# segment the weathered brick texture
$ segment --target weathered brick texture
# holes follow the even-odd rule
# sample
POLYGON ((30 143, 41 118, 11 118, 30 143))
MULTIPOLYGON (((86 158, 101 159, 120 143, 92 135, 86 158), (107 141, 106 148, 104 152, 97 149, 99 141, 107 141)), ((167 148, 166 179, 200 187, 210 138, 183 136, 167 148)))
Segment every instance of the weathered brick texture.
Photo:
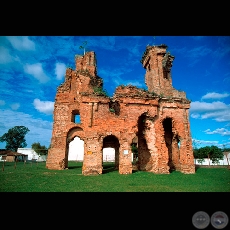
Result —
POLYGON ((120 174, 131 174, 133 170, 131 146, 137 139, 138 153, 138 162, 136 166, 138 170, 147 171, 160 174, 168 174, 173 170, 177 170, 187 174, 195 173, 195 169, 189 120, 189 114, 190 102, 186 97, 185 92, 178 91, 172 87, 171 68, 174 57, 166 52, 167 45, 161 45, 159 46, 147 46, 146 50, 141 60, 142 65, 146 69, 145 80, 148 90, 143 90, 131 85, 127 86, 120 85, 116 89, 112 99, 103 93, 103 80, 97 75, 96 60, 96 56, 94 52, 87 52, 82 56, 80 55, 76 56, 76 69, 74 70, 67 68, 64 83, 58 87, 55 101, 53 117, 54 119, 51 146, 49 150, 46 165, 47 169, 56 169, 60 170, 68 168, 68 153, 69 143, 77 136, 84 141, 84 157, 82 171, 82 175, 92 175, 102 174, 103 170, 103 161, 102 150, 106 147, 111 147, 115 149, 115 166, 119 171, 120 174), (76 116, 80 117, 80 123, 73 120, 76 116))

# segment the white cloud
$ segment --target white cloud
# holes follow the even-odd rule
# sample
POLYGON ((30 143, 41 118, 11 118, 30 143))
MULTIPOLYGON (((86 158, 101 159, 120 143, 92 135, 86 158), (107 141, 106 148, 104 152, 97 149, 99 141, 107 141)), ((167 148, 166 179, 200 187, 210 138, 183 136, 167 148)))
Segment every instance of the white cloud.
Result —
POLYGON ((43 67, 42 69, 42 65, 41 63, 37 63, 35 64, 27 64, 24 66, 24 70, 26 73, 31 75, 42 83, 45 83, 49 81, 50 79, 44 72, 43 67))
POLYGON ((218 101, 210 103, 204 102, 194 101, 196 102, 191 102, 190 107, 190 111, 193 112, 205 112, 221 110, 228 110, 229 108, 229 106, 222 102, 218 101))
POLYGON ((56 79, 58 80, 62 80, 62 79, 65 75, 66 69, 66 65, 63 63, 56 63, 55 69, 56 79))
POLYGON ((20 106, 20 104, 18 103, 13 103, 15 104, 11 104, 10 106, 13 110, 17 110, 20 106))
POLYGON ((204 132, 207 134, 220 134, 222 136, 230 136, 230 131, 224 128, 217 128, 216 130, 212 131, 209 129, 205 130, 204 132))
POLYGON ((212 93, 207 93, 206 95, 202 96, 201 100, 202 98, 202 100, 205 99, 220 99, 225 98, 229 96, 230 96, 230 94, 226 93, 222 93, 222 94, 214 92, 210 92, 212 93))
POLYGON ((218 101, 210 103, 204 102, 194 101, 196 102, 191 102, 190 113, 191 113, 191 117, 197 119, 197 118, 206 119, 210 118, 215 120, 219 122, 228 121, 230 121, 230 105, 226 105, 225 103, 218 101))
POLYGON ((198 145, 206 146, 209 145, 213 145, 218 146, 219 144, 219 142, 217 141, 210 141, 202 140, 192 139, 192 143, 193 142, 195 146, 198 145))
POLYGON ((42 101, 39 99, 34 99, 33 104, 36 109, 40 112, 47 114, 52 114, 53 112, 54 106, 54 102, 50 101, 42 101))
POLYGON ((192 118, 196 119, 200 118, 200 115, 196 113, 192 113, 191 116, 192 118))
POLYGON ((230 111, 228 108, 227 110, 221 111, 209 112, 202 115, 201 114, 201 119, 206 119, 210 118, 216 120, 217 122, 221 122, 230 121, 230 111))
POLYGON ((35 49, 35 43, 28 38, 28 36, 7 36, 7 38, 11 44, 14 48, 20 51, 34 51, 35 49))

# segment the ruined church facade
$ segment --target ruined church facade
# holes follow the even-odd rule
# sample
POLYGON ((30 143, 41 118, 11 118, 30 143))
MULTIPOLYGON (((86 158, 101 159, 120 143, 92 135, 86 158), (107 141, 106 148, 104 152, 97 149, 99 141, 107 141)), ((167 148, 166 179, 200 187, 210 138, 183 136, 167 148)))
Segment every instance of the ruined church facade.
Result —
POLYGON ((68 168, 68 158, 69 144, 76 136, 84 141, 84 157, 82 167, 82 174, 86 175, 103 174, 103 148, 110 147, 115 148, 115 168, 122 174, 130 174, 133 172, 132 151, 131 146, 137 139, 138 153, 137 170, 146 171, 158 174, 169 174, 172 170, 176 170, 186 174, 190 174, 195 173, 195 169, 191 135, 190 131, 189 114, 190 102, 186 97, 185 92, 174 89, 172 85, 171 69, 174 58, 167 50, 167 46, 163 44, 156 46, 147 46, 140 62, 146 70, 145 79, 147 90, 141 89, 131 85, 126 86, 121 85, 116 88, 113 97, 108 97, 103 90, 103 80, 97 75, 96 52, 87 52, 83 55, 76 55, 75 59, 76 69, 67 68, 64 82, 57 89, 55 100, 53 116, 54 121, 50 148, 45 166, 49 169, 62 170, 68 168))

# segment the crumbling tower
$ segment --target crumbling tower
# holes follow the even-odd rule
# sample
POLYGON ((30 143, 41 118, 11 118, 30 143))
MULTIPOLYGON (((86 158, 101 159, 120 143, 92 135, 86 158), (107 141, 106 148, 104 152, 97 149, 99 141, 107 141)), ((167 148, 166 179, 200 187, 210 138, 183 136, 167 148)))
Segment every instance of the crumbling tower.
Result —
POLYGON ((91 99, 94 103, 95 89, 101 89, 103 85, 103 81, 97 74, 96 57, 95 52, 91 51, 86 53, 83 55, 75 55, 76 70, 69 68, 66 69, 65 80, 57 89, 55 100, 53 116, 54 119, 51 143, 51 148, 49 149, 46 166, 50 169, 65 169, 68 165, 68 154, 69 144, 76 135, 83 140, 87 134, 87 128, 92 126, 93 103, 87 98, 93 98, 91 99))
MULTIPOLYGON (((163 133, 163 140, 156 134, 159 141, 163 141, 164 143, 159 149, 159 154, 168 151, 168 165, 171 169, 175 169, 187 173, 195 173, 195 168, 193 160, 194 159, 193 155, 192 142, 190 131, 189 114, 190 102, 186 97, 185 92, 176 90, 172 85, 171 69, 174 58, 169 52, 166 52, 167 46, 163 44, 156 46, 147 46, 141 60, 142 65, 146 69, 145 80, 149 92, 156 96, 157 94, 160 99, 158 100, 159 114, 155 122, 155 127, 160 122, 163 133)), ((155 148, 158 144, 156 141, 155 148)))
POLYGON ((148 92, 153 92, 161 96, 172 97, 184 97, 185 99, 185 94, 184 92, 180 92, 177 90, 173 88, 172 84, 171 69, 173 61, 175 57, 173 56, 168 52, 166 52, 167 46, 163 44, 162 45, 156 46, 147 46, 146 51, 145 51, 143 56, 141 62, 143 66, 146 70, 145 78, 145 82, 148 88, 148 92))
POLYGON ((76 70, 81 71, 88 71, 90 75, 95 76, 97 75, 96 57, 96 56, 94 52, 86 52, 85 55, 76 55, 75 58, 76 66, 76 70))

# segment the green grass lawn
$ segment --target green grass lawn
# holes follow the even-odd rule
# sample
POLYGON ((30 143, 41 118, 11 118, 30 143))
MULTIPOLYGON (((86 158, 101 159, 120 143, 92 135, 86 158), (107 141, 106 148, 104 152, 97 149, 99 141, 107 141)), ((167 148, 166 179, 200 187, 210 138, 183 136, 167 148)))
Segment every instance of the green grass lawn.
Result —
POLYGON ((157 174, 141 171, 135 171, 131 174, 127 175, 120 175, 118 171, 113 169, 114 163, 104 163, 103 174, 99 175, 86 176, 82 175, 82 162, 69 162, 69 168, 65 170, 50 170, 45 167, 46 162, 30 163, 17 162, 17 165, 13 162, 5 162, 5 166, 1 161, 0 182, 0 192, 230 192, 230 170, 226 168, 198 168, 195 174, 186 174, 176 171, 169 174, 157 174))

